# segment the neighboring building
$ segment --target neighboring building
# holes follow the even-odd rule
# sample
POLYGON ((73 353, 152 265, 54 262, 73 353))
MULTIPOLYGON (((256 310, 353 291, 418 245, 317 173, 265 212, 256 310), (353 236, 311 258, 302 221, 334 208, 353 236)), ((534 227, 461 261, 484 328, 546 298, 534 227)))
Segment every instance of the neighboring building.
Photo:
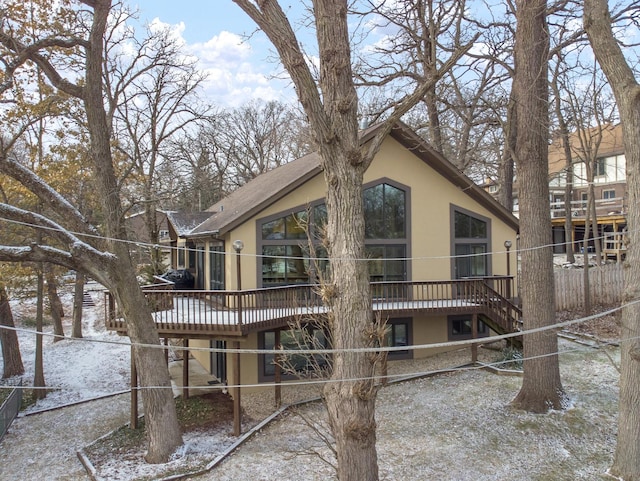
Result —
MULTIPOLYGON (((517 219, 406 126, 398 122, 389 135, 365 174, 366 247, 372 283, 373 308, 389 321, 387 345, 406 346, 488 336, 491 330, 498 332, 515 331, 520 312, 510 301, 516 291, 510 269, 516 267, 504 245, 516 245, 517 219)), ((324 200, 326 190, 319 154, 313 153, 261 175, 210 208, 205 214, 169 216, 170 231, 176 251, 173 267, 190 269, 202 291, 151 293, 147 295, 172 297, 155 315, 161 337, 189 339, 190 347, 272 349, 278 342, 290 348, 303 338, 290 332, 289 323, 296 319, 310 320, 326 313, 311 285, 328 263, 318 237, 326 215, 324 200), (240 256, 234 250, 235 241, 243 241, 240 256), (309 232, 316 255, 310 256, 309 232), (242 292, 235 291, 241 278, 242 292)), ((242 354, 238 362, 233 355, 192 351, 199 362, 220 379, 238 380, 243 386, 273 380, 276 373, 272 355, 242 354)), ((389 358, 423 357, 443 351, 416 351, 395 351, 389 358)), ((309 322, 305 328, 308 338, 325 344, 324 332, 309 322)), ((126 327, 112 310, 107 326, 124 333, 126 327)), ((363 145, 377 133, 376 125, 362 132, 363 145)), ((303 357, 295 361, 301 370, 309 368, 303 357)))
MULTIPOLYGON (((125 218, 125 225, 130 239, 141 244, 131 250, 138 264, 144 264, 149 263, 151 259, 150 252, 150 246, 157 244, 163 254, 162 259, 166 258, 164 254, 169 252, 167 248, 171 245, 171 238, 169 232, 169 223, 166 217, 171 214, 169 211, 160 210, 156 210, 155 221, 155 227, 158 233, 158 238, 157 242, 149 237, 149 230, 146 224, 146 216, 144 211, 130 215, 125 218)), ((169 260, 167 255, 167 261, 169 260)))
MULTIPOLYGON (((608 125, 601 128, 593 128, 570 136, 572 163, 571 169, 573 182, 570 199, 571 204, 570 215, 572 225, 571 236, 567 239, 564 226, 567 213, 565 207, 565 189, 567 181, 566 157, 561 137, 555 138, 549 147, 549 184, 554 253, 565 253, 568 245, 573 246, 574 252, 582 252, 585 233, 585 226, 588 185, 586 162, 589 158, 595 158, 593 177, 594 192, 598 230, 603 254, 620 259, 624 254, 625 248, 622 242, 626 221, 627 194, 626 189, 626 168, 621 125, 608 125)), ((499 193, 499 184, 493 179, 488 179, 482 184, 482 188, 496 198, 499 193)), ((514 177, 513 213, 516 217, 519 213, 518 182, 514 177)), ((589 251, 594 249, 593 236, 589 235, 589 251)))
MULTIPOLYGON (((573 183, 570 213, 565 210, 566 162, 562 141, 556 138, 549 148, 549 160, 551 209, 554 249, 555 253, 565 253, 567 245, 572 245, 575 252, 580 252, 584 241, 588 183, 586 163, 587 159, 595 159, 593 166, 593 180, 598 232, 602 240, 601 246, 605 255, 620 257, 623 252, 622 233, 626 225, 626 168, 621 125, 607 125, 601 128, 595 128, 572 134, 569 141, 571 146, 573 183), (566 214, 571 216, 572 228, 571 239, 566 238, 564 226, 566 214)), ((590 250, 595 243, 590 234, 590 250)))

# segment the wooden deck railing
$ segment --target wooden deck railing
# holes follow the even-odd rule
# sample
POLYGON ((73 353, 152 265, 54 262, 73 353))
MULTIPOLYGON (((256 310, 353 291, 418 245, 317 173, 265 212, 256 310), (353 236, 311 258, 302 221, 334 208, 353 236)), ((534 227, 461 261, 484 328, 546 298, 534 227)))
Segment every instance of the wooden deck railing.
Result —
MULTIPOLYGON (((232 335, 245 335, 253 331, 286 326, 291 321, 297 318, 309 318, 326 314, 327 309, 318 293, 319 285, 298 285, 239 291, 174 290, 162 286, 154 285, 144 289, 145 295, 154 312, 154 318, 160 334, 189 335, 206 335, 217 333, 232 335)), ((483 313, 496 318, 495 322, 510 332, 519 318, 519 311, 508 299, 512 290, 513 277, 498 276, 492 277, 437 281, 378 282, 371 284, 373 310, 388 315, 405 315, 417 312, 444 314, 465 313, 483 313)), ((106 321, 108 329, 126 332, 126 324, 119 314, 110 294, 106 293, 106 321)))

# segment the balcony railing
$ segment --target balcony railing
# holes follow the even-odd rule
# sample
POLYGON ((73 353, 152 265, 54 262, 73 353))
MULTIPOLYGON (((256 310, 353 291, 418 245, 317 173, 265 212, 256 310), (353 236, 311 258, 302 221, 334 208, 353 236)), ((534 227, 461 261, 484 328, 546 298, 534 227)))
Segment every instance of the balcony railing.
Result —
MULTIPOLYGON (((623 197, 615 197, 617 198, 601 199, 595 199, 596 212, 596 216, 600 217, 612 215, 626 215, 626 210, 623 197)), ((578 200, 576 201, 571 201, 571 216, 575 218, 586 217, 587 202, 584 200, 578 200)), ((551 218, 565 218, 566 212, 564 201, 556 201, 550 203, 551 209, 551 218)))
MULTIPOLYGON (((255 331, 286 326, 292 321, 298 319, 302 321, 325 315, 329 309, 323 304, 317 285, 298 285, 238 291, 173 290, 161 285, 144 288, 145 295, 153 311, 154 320, 161 335, 189 336, 236 335, 242 336, 255 331)), ((446 314, 463 313, 483 313, 508 332, 515 330, 520 316, 519 309, 509 301, 513 280, 510 276, 490 277, 437 281, 378 282, 371 284, 372 304, 373 310, 389 316, 406 315, 417 312, 446 314)), ((111 295, 107 292, 105 317, 108 329, 126 333, 126 323, 120 315, 111 295)))

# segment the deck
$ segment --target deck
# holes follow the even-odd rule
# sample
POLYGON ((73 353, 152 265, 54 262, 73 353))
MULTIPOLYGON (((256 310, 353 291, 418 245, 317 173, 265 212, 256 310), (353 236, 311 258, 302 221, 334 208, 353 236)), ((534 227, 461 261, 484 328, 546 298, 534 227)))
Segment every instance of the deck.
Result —
MULTIPOLYGON (((152 308, 155 321, 160 337, 210 338, 223 337, 240 338, 254 332, 271 329, 285 328, 297 320, 310 320, 327 314, 327 309, 318 294, 318 285, 298 285, 250 290, 233 291, 173 290, 164 285, 144 287, 145 295, 152 308)), ((505 276, 438 281, 412 281, 371 283, 373 311, 385 317, 395 317, 419 314, 428 315, 477 314, 495 331, 501 333, 516 332, 522 313, 509 299, 513 288, 513 278, 505 276)), ((112 296, 106 292, 105 317, 107 329, 126 334, 126 323, 120 314, 112 296)))

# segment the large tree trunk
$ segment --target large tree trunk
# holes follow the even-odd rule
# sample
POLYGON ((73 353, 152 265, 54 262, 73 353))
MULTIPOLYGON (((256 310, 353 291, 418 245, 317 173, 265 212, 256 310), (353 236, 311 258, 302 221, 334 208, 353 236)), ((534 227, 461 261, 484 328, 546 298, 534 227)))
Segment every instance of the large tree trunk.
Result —
POLYGON ((507 106, 507 118, 505 124, 505 144, 499 168, 499 183, 500 187, 498 200, 509 212, 513 212, 513 190, 514 168, 514 155, 516 143, 517 130, 516 117, 516 110, 512 92, 510 95, 509 102, 507 106))
POLYGON ((602 68, 614 92, 623 129, 626 169, 628 204, 627 222, 628 228, 627 250, 624 273, 625 283, 625 305, 622 312, 620 393, 617 442, 614 462, 610 473, 627 481, 640 481, 640 381, 640 303, 629 303, 640 298, 640 86, 612 33, 611 21, 607 0, 584 0, 584 24, 597 60, 602 68))
POLYGON ((13 329, 15 325, 8 297, 5 286, 0 283, 0 326, 9 328, 8 329, 0 328, 0 347, 2 351, 3 359, 3 372, 2 379, 24 374, 24 367, 21 356, 17 334, 13 329))
POLYGON ((360 352, 352 352, 347 350, 373 346, 375 338, 369 291, 369 276, 366 263, 358 261, 365 258, 364 247, 364 223, 362 211, 362 174, 337 152, 324 152, 323 159, 332 159, 331 168, 324 168, 327 185, 333 186, 327 193, 328 226, 327 233, 329 241, 332 277, 331 290, 336 296, 326 295, 332 312, 331 322, 333 347, 337 350, 333 363, 332 382, 327 384, 324 391, 332 432, 336 441, 336 450, 338 458, 338 478, 342 481, 378 480, 375 410, 376 388, 372 378, 375 374, 370 355, 360 352))
MULTIPOLYGON (((551 231, 548 177, 548 83, 547 77, 549 44, 545 0, 518 0, 516 13, 517 25, 515 43, 515 71, 513 88, 517 111, 517 129, 516 158, 520 189, 520 228, 522 255, 521 291, 522 295, 524 329, 528 330, 551 325, 555 322, 554 281, 551 242, 551 231)), ((564 395, 560 377, 557 350, 557 338, 553 329, 524 335, 524 374, 522 388, 512 403, 517 408, 540 413, 562 408, 564 395)))
MULTIPOLYGON (((96 0, 90 3, 94 6, 94 16, 90 37, 90 47, 87 51, 84 102, 91 143, 91 151, 96 171, 96 183, 104 208, 103 212, 110 252, 116 254, 109 266, 107 276, 112 282, 110 288, 127 322, 128 335, 133 343, 160 346, 160 340, 149 308, 137 282, 135 268, 131 259, 128 244, 114 240, 127 238, 123 220, 123 212, 111 152, 109 127, 103 102, 102 80, 103 38, 111 4, 111 0, 96 0)), ((138 368, 145 411, 147 436, 149 444, 146 460, 151 463, 164 463, 182 442, 182 438, 172 393, 168 369, 161 349, 137 347, 135 351, 135 361, 138 368)))
POLYGON ((50 313, 54 330, 53 334, 60 337, 54 337, 54 342, 60 341, 64 336, 64 332, 62 323, 62 319, 64 316, 64 311, 62 303, 58 294, 55 275, 50 265, 45 265, 45 271, 47 290, 47 295, 49 302, 50 313))
POLYGON ((83 307, 84 295, 85 277, 83 273, 76 271, 74 286, 74 288, 72 330, 71 336, 74 338, 83 338, 82 329, 83 307))

